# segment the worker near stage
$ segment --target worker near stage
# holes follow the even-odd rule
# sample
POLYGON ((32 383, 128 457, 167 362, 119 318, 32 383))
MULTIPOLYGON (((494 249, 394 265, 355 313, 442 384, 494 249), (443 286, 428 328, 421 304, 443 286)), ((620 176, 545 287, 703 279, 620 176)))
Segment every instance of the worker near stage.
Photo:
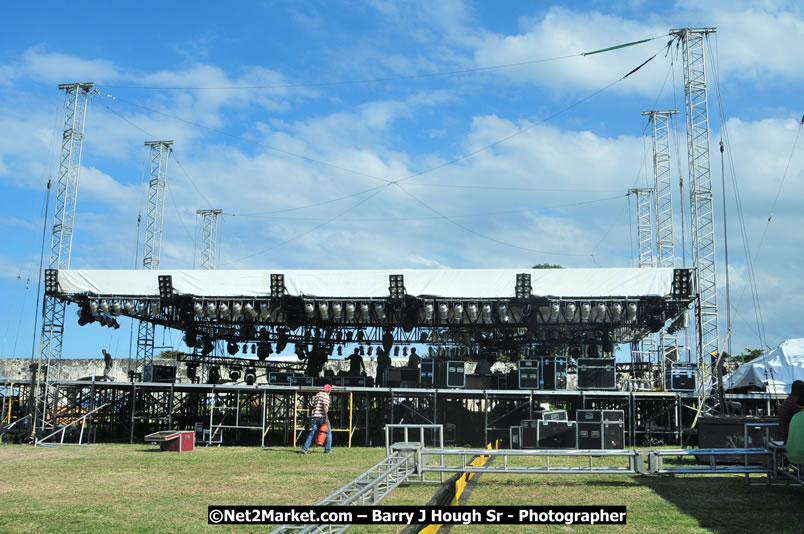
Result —
POLYGON ((377 348, 377 364, 376 373, 375 386, 379 387, 383 387, 385 385, 384 380, 384 375, 387 368, 391 367, 392 361, 390 357, 382 348, 377 348))
POLYGON ((359 352, 358 348, 355 348, 353 354, 345 359, 350 363, 349 376, 361 376, 361 373, 365 372, 365 364, 363 359, 359 352))
POLYGON ((314 438, 317 434, 320 427, 326 422, 327 427, 327 431, 325 443, 325 453, 329 454, 331 452, 332 436, 331 426, 328 419, 328 409, 330 402, 330 397, 329 393, 333 387, 329 384, 325 384, 320 392, 315 395, 313 402, 311 429, 300 452, 302 454, 306 454, 314 438))
POLYGON ((804 465, 804 411, 800 411, 791 418, 788 428, 788 433, 785 445, 787 455, 791 463, 795 464, 804 465))
POLYGON ((104 356, 104 374, 103 378, 107 381, 112 381, 111 372, 113 367, 113 363, 111 354, 106 351, 106 349, 102 349, 102 353, 104 356))
POLYGON ((416 348, 412 346, 411 350, 407 365, 408 368, 413 368, 418 369, 420 364, 420 358, 416 352, 416 348))
POLYGON ((778 412, 782 434, 782 438, 786 443, 788 436, 788 430, 791 420, 800 410, 800 404, 804 398, 804 381, 797 380, 792 383, 790 395, 783 401, 779 407, 778 412))

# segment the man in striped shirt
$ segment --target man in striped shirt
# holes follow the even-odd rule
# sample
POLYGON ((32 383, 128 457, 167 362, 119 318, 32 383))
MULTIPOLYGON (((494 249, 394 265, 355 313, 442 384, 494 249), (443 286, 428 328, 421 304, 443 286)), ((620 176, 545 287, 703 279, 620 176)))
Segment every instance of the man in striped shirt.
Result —
POLYGON ((313 404, 313 408, 312 425, 311 430, 300 452, 305 455, 312 443, 314 436, 316 436, 321 425, 327 423, 327 433, 325 443, 325 453, 331 453, 332 434, 328 419, 328 409, 330 402, 329 392, 332 388, 330 384, 326 384, 321 391, 314 397, 313 404))

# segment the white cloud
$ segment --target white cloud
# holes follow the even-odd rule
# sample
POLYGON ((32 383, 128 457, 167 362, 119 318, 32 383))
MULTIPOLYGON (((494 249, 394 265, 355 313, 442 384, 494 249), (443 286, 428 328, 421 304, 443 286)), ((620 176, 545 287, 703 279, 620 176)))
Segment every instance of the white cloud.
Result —
POLYGON ((20 68, 17 72, 18 77, 23 73, 31 79, 52 84, 95 81, 113 82, 126 78, 113 62, 105 59, 88 59, 62 53, 48 51, 48 47, 44 45, 39 45, 28 49, 23 55, 20 68))

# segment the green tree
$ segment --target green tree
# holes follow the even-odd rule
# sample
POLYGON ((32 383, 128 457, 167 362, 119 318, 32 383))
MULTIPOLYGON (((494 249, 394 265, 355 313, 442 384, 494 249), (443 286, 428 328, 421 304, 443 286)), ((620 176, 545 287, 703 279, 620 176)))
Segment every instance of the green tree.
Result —
POLYGON ((163 350, 156 356, 160 359, 169 360, 179 360, 183 359, 183 355, 181 352, 174 350, 163 350))
POLYGON ((751 361, 763 355, 763 350, 757 349, 745 348, 742 353, 734 356, 733 359, 741 364, 751 361))
POLYGON ((534 269, 561 269, 565 268, 561 265, 555 264, 537 264, 532 267, 534 269))

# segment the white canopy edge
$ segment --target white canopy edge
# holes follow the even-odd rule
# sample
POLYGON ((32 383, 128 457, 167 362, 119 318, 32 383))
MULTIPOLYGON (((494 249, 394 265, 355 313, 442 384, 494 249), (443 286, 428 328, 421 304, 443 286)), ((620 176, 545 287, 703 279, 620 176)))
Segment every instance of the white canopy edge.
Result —
POLYGON ((673 277, 673 268, 601 268, 597 269, 509 269, 373 270, 60 270, 58 277, 60 294, 87 294, 99 296, 159 296, 158 275, 171 275, 175 293, 204 297, 256 298, 270 296, 271 274, 283 274, 288 295, 324 298, 383 298, 389 296, 389 274, 402 274, 407 294, 422 297, 457 298, 511 298, 515 296, 516 277, 517 273, 530 273, 532 294, 539 296, 585 298, 670 296, 673 277))

